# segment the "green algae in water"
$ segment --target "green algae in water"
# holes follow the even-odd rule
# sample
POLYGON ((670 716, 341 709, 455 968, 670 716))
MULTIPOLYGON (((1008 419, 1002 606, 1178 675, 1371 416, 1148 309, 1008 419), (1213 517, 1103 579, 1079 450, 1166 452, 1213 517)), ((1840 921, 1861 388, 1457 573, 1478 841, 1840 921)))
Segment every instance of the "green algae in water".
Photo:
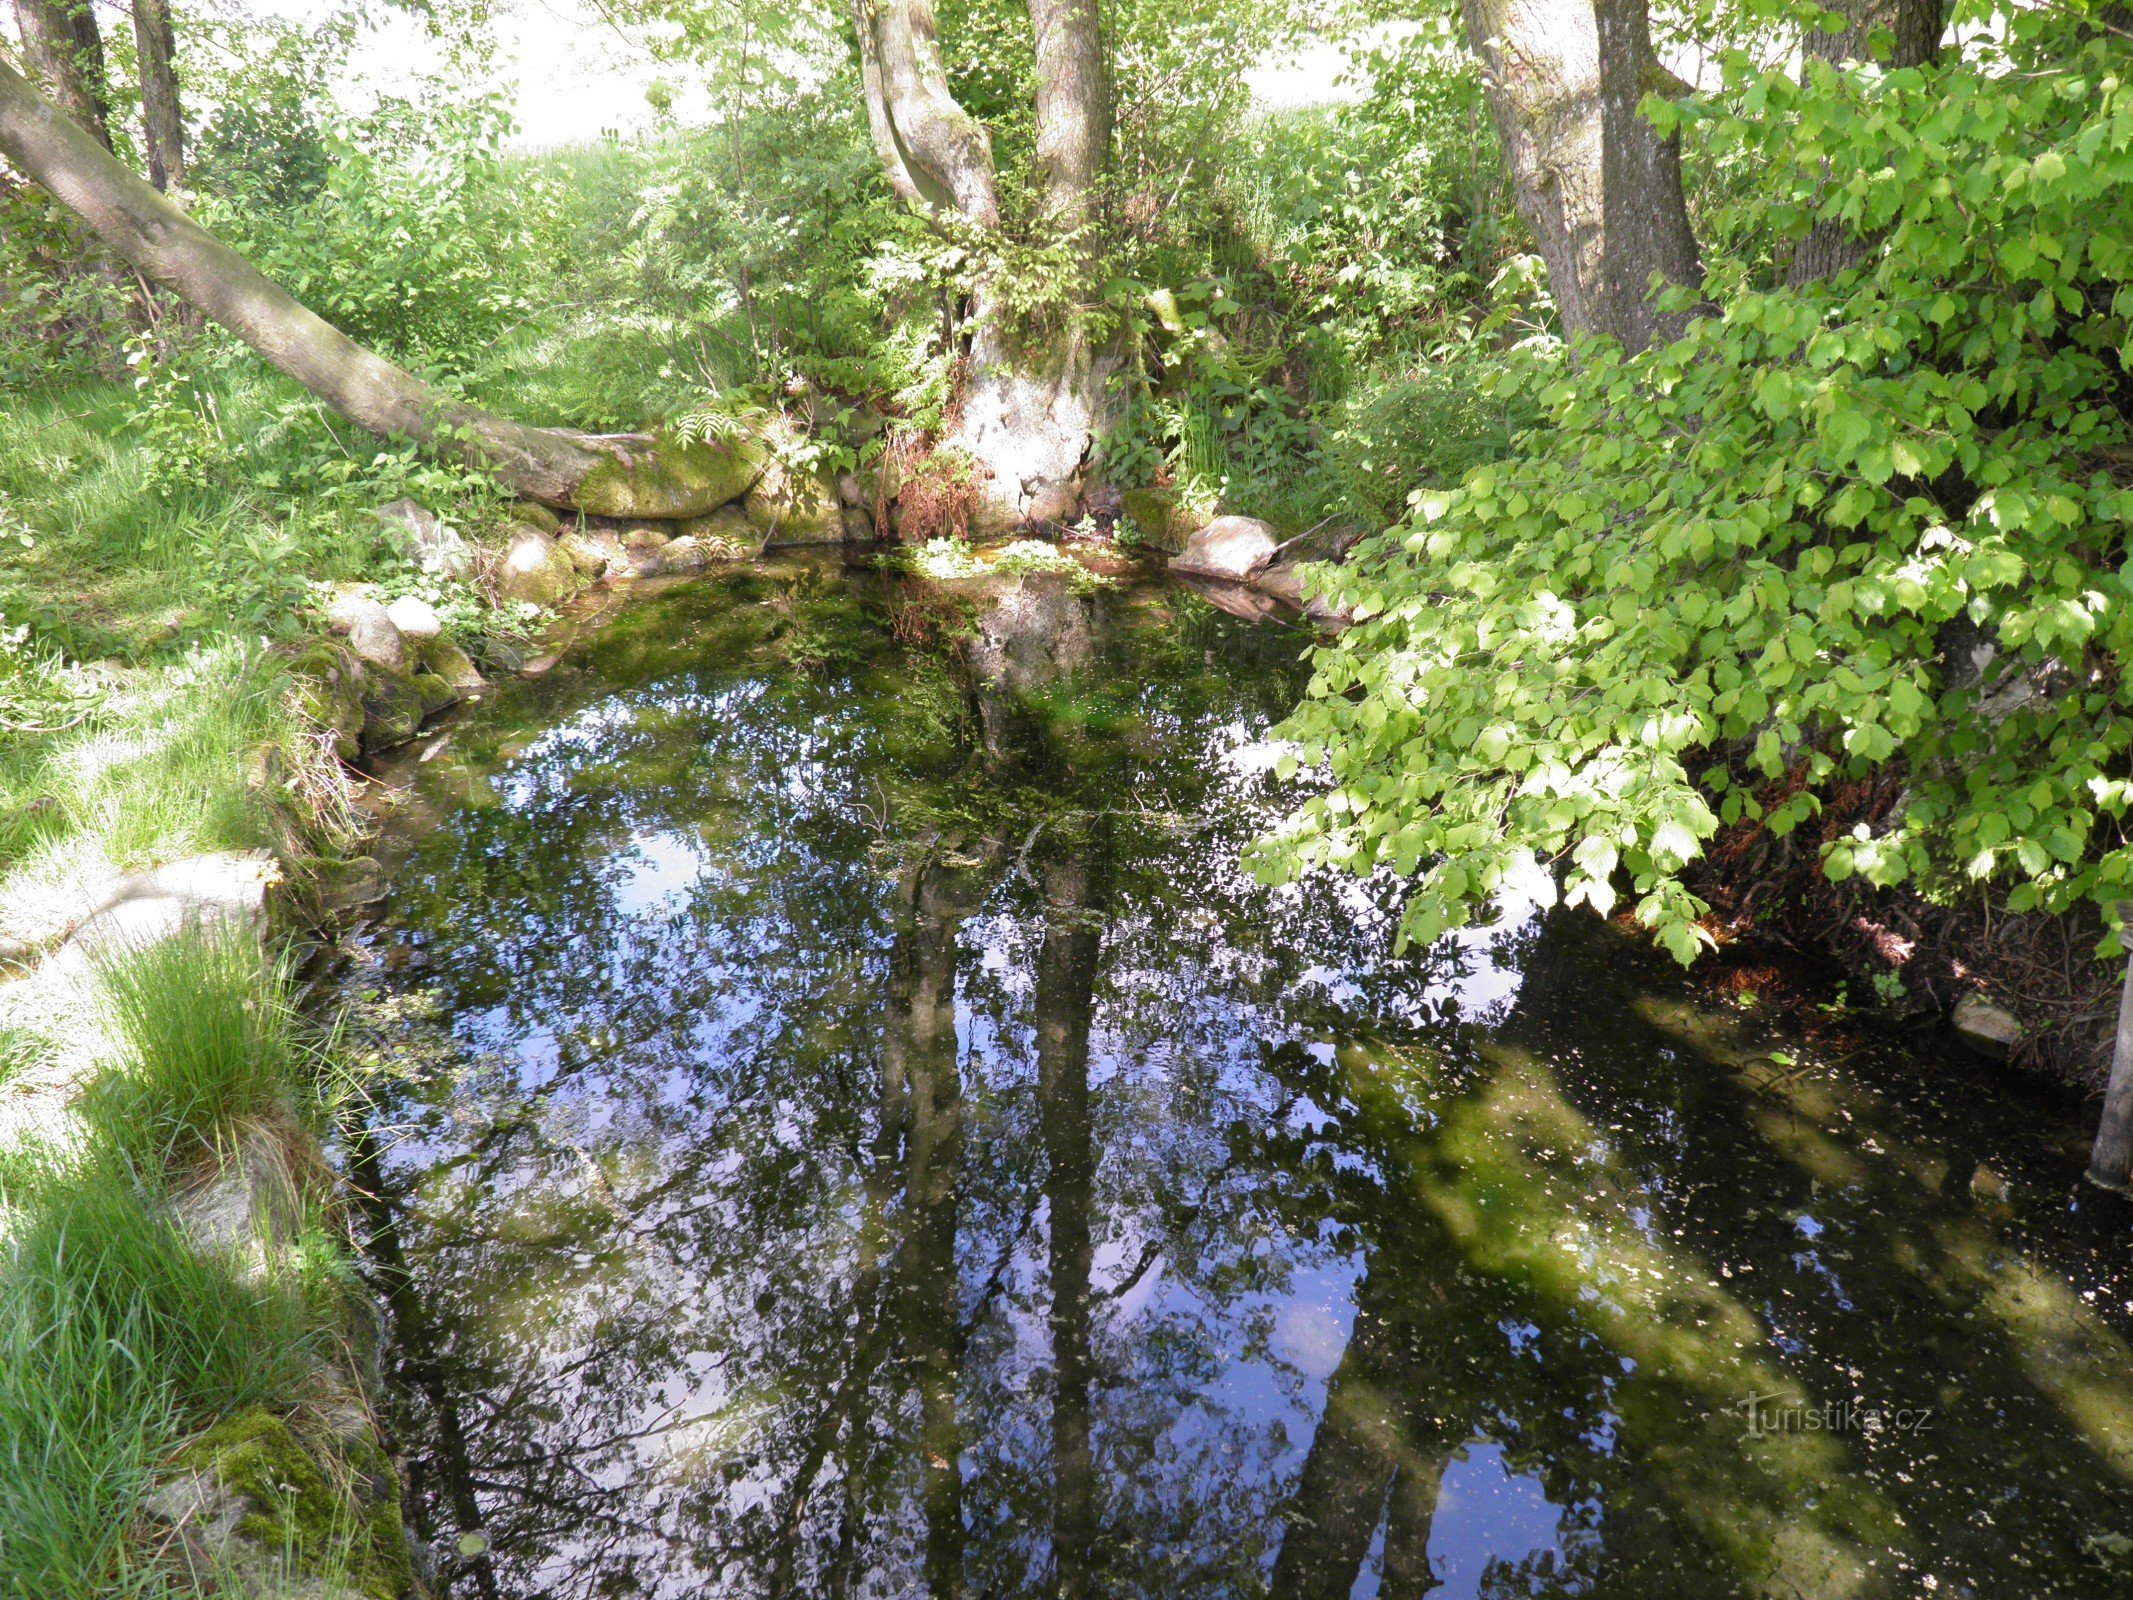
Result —
POLYGON ((1953 1060, 1864 1056, 1844 1069, 1683 1002, 1667 976, 1590 919, 1508 908, 1497 925, 1394 959, 1391 885, 1255 886, 1236 856, 1285 806, 1266 732, 1297 694, 1299 635, 1235 623, 1175 589, 1073 593, 1029 577, 957 611, 890 580, 798 564, 671 593, 455 729, 451 756, 409 767, 422 813, 351 988, 380 991, 403 1081, 370 1137, 414 1518, 454 1594, 1351 1596, 2105 1596, 2133 1592, 2133 1212, 2083 1190, 2054 1120, 1953 1060))

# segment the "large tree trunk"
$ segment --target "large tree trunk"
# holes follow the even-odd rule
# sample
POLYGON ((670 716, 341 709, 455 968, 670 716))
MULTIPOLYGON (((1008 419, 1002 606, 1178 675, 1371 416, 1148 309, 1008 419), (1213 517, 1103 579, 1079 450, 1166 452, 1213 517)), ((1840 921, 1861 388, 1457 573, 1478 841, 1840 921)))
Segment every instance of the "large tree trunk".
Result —
MULTIPOLYGON (((1848 16, 1851 25, 1836 35, 1809 28, 1803 39, 1803 69, 1816 59, 1834 65, 1868 59, 1871 36, 1877 28, 1888 28, 1894 37, 1889 66, 1899 69, 1924 65, 1938 57, 1946 25, 1945 0, 1845 0, 1829 7, 1848 16)), ((1861 236, 1842 219, 1818 220, 1796 248, 1787 277, 1794 286, 1832 277, 1861 263, 1873 249, 1873 240, 1861 236)))
POLYGON ((111 149, 105 63, 100 32, 89 0, 15 0, 14 6, 26 64, 60 108, 107 151, 111 149))
MULTIPOLYGON (((1007 326, 994 292, 980 284, 968 317, 969 342, 957 421, 946 442, 971 456, 980 474, 976 524, 986 532, 1069 518, 1078 503, 1091 444, 1103 419, 1103 395, 1110 364, 1092 355, 1077 307, 1085 284, 1065 286, 1073 303, 1037 349, 1007 326)), ((931 0, 854 0, 872 140, 895 192, 939 216, 988 233, 1000 224, 997 184, 989 137, 954 100, 943 70, 931 0)), ((1048 225, 1077 236, 1092 222, 1094 183, 1109 148, 1110 119, 1097 0, 1028 0, 1036 41, 1037 167, 1048 225)))
POLYGON ((1485 91, 1512 176, 1515 201, 1541 252, 1565 334, 1609 334, 1632 352, 1677 331, 1682 318, 1659 314, 1652 302, 1651 279, 1692 286, 1701 281, 1698 253, 1682 193, 1678 138, 1661 136, 1636 110, 1656 76, 1646 0, 1464 0, 1469 42, 1483 66, 1485 91))
POLYGON ((184 187, 182 116, 175 67, 175 35, 167 0, 134 0, 132 9, 143 109, 143 122, 150 181, 157 190, 165 192, 184 187))
POLYGON ((597 436, 525 427, 443 396, 353 341, 314 313, 165 199, 0 60, 0 155, 46 189, 136 269, 239 337, 269 363, 364 429, 382 437, 406 437, 479 465, 517 493, 553 506, 611 516, 684 517, 706 513, 743 492, 761 467, 753 446, 717 446, 640 436, 597 436))

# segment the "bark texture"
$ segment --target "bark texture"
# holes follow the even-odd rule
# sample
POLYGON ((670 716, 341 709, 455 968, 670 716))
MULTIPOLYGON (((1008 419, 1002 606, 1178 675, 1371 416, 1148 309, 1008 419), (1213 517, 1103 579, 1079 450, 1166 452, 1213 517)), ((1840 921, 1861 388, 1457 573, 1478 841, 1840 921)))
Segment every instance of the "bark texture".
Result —
MULTIPOLYGON (((1921 66, 1939 57, 1946 24, 1945 0, 1850 0, 1830 7, 1848 16, 1851 25, 1837 35, 1809 29, 1803 40, 1804 68, 1819 59, 1833 66, 1869 59, 1871 38, 1877 29, 1888 28, 1894 41, 1886 64, 1895 69, 1921 66)), ((1796 285, 1834 276, 1862 262, 1873 248, 1873 240, 1860 236, 1848 223, 1835 219, 1817 221, 1796 248, 1788 273, 1788 281, 1796 285)))
POLYGON ((175 66, 175 35, 167 0, 133 0, 132 12, 143 107, 143 122, 150 181, 156 189, 165 192, 184 187, 183 124, 175 66))
POLYGON ((13 0, 27 68, 65 114, 87 132, 107 151, 111 149, 105 63, 100 32, 89 0, 13 0))
POLYGON ((1519 211, 1536 238, 1566 335, 1609 334, 1633 351, 1676 331, 1678 319, 1661 316, 1650 302, 1652 276, 1691 287, 1701 280, 1698 253, 1682 193, 1678 139, 1661 136, 1636 110, 1645 92, 1662 81, 1652 50, 1646 0, 1463 0, 1470 44, 1482 64, 1486 96, 1503 146, 1519 211))
POLYGON ((600 437, 523 426, 445 397, 360 345, 309 310, 235 251, 190 219, 34 90, 20 74, 0 61, 0 154, 83 220, 108 247, 143 274, 243 340, 266 361, 373 435, 408 437, 475 463, 521 495, 558 507, 614 516, 682 517, 706 513, 743 491, 760 465, 749 446, 719 447, 639 436, 600 437))
MULTIPOLYGON (((1006 326, 995 294, 982 286, 972 299, 958 421, 946 441, 972 458, 980 474, 976 527, 985 533, 1069 518, 1079 502, 1090 445, 1103 420, 1103 396, 1110 365, 1094 356, 1075 314, 1038 349, 1026 348, 1006 326)), ((954 99, 943 67, 931 0, 854 0, 871 138, 894 191, 927 207, 943 225, 992 232, 1000 223, 996 169, 987 132, 954 99)), ((1071 234, 1092 221, 1094 185, 1108 151, 1111 121, 1097 0, 1029 0, 1036 41, 1037 168, 1048 223, 1071 234)))

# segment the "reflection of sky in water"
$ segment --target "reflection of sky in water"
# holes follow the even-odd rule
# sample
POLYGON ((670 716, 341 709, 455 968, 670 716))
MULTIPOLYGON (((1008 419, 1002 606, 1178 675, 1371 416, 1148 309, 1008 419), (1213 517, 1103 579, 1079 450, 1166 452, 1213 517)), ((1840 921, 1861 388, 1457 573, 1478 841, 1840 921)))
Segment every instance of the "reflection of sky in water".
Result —
MULTIPOLYGON (((1235 851, 1278 813, 1265 711, 1151 677, 1170 698, 1120 738, 1133 769, 1101 791, 1115 810, 1096 974, 1087 1054, 1090 1442, 1106 1592, 1160 1596, 1385 1594, 1386 1563, 1421 1539, 1441 1596, 1727 1594, 1774 1582, 1816 1597, 1859 1593, 1869 1550, 1947 1573, 1945 1595, 2015 1554, 2080 1597, 2094 1501, 1996 1532, 1957 1510, 1999 1491, 1999 1459, 1777 1438, 1744 1457, 1727 1410, 1742 1392, 1964 1387, 1990 1398, 1996 1429, 2107 1491, 2133 1493, 2133 1399, 2122 1335, 2086 1307, 2120 1305, 2123 1261, 2090 1251, 2081 1299, 2048 1212, 2020 1227, 2045 1267, 2011 1291, 1994 1217, 1944 1207, 1931 1185, 1975 1149, 1975 1108, 1949 1123, 1824 1078, 1784 1105, 1746 1091, 1688 1021, 1639 1022, 1639 996, 1543 920, 1544 883, 1514 883, 1495 922, 1395 961, 1382 883, 1254 887, 1235 851), (1397 1490, 1404 1472, 1435 1486, 1425 1527, 1397 1490)), ((957 834, 973 889, 934 958, 894 898, 913 843, 895 836, 873 752, 903 716, 893 693, 692 671, 671 660, 664 676, 564 713, 492 782, 501 804, 456 815, 415 858, 405 940, 421 946, 468 1064, 393 1107, 400 1228, 436 1357, 409 1404, 432 1532, 460 1527, 471 1493, 509 1593, 766 1594, 783 1558, 798 1592, 819 1592, 862 1506, 854 1595, 922 1593, 930 1512, 919 1386, 930 1339, 950 1350, 967 1593, 1042 1593, 1052 1567, 1055 1207, 1049 1150, 1064 1112, 1035 1045, 1049 940, 1044 873, 1075 833, 1010 818, 997 847, 957 834), (888 984, 926 959, 942 961, 962 1123, 945 1294, 915 1278, 909 1142, 879 1145, 888 984), (447 1413, 471 1454, 457 1465, 441 1443, 447 1413)), ((965 767, 920 796, 952 820, 991 780, 965 767)))

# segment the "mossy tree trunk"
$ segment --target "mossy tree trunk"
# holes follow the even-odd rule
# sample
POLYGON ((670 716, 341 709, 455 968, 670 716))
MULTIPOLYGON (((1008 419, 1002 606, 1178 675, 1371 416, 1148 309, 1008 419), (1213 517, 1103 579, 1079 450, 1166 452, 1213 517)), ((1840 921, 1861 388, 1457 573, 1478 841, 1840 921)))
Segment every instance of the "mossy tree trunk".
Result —
POLYGON ((1634 352, 1677 331, 1681 318, 1660 313, 1653 302, 1652 280, 1694 286, 1701 278, 1698 250, 1686 211, 1677 137, 1663 136, 1636 110, 1647 91, 1666 85, 1651 46, 1647 0, 1463 0, 1470 45, 1482 64, 1486 96, 1503 146, 1519 212, 1535 236, 1566 336, 1606 333, 1634 352))
MULTIPOLYGON (((966 323, 968 345, 957 422, 947 442, 971 455, 980 472, 977 523, 986 531, 1069 518, 1080 500, 1091 445, 1101 424, 1108 364, 1092 355, 1078 308, 1087 285, 1079 281, 1060 286, 1069 304, 1041 338, 1010 326, 991 287, 979 286, 966 323)), ((946 222, 990 235, 1001 226, 997 176, 987 131, 956 102, 946 79, 931 0, 853 0, 872 141, 894 191, 946 222)), ((1111 119, 1097 0, 1028 0, 1036 45, 1037 174, 1043 198, 1041 225, 1083 243, 1093 223, 1095 185, 1108 153, 1111 119)))
POLYGON ((601 436, 523 426, 441 394, 347 337, 166 200, 0 59, 0 154, 84 221, 109 248, 140 272, 240 338, 269 364, 319 397, 349 421, 382 438, 405 437, 475 464, 523 496, 560 508, 605 515, 679 518, 705 513, 743 493, 761 467, 753 445, 714 445, 635 435, 601 436))

